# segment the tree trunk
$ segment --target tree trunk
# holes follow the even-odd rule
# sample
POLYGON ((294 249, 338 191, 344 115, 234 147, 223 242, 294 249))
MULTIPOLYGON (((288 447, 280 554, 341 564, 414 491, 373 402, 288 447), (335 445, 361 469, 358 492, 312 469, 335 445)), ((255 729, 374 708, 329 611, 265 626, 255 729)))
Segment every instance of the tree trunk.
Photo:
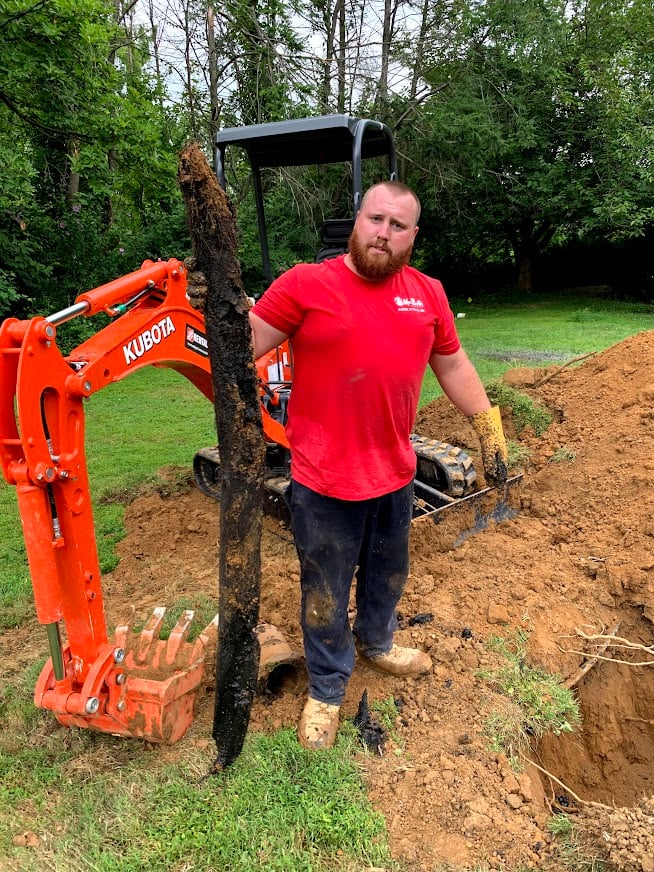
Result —
POLYGON ((533 290, 533 262, 531 254, 528 248, 523 246, 516 251, 515 256, 517 279, 517 287, 522 290, 530 292, 533 290))
POLYGON ((184 54, 185 76, 185 86, 190 129, 193 137, 199 137, 197 118, 196 116, 195 93, 193 79, 193 59, 194 49, 191 31, 191 4, 187 1, 183 7, 184 22, 183 26, 184 32, 184 54))
POLYGON ((333 9, 330 2, 322 5, 322 17, 325 34, 325 58, 320 89, 319 104, 323 114, 328 114, 330 110, 331 98, 332 66, 334 60, 335 42, 335 33, 337 21, 338 3, 333 9))
MULTIPOLYGON (((69 171, 66 198, 68 208, 71 209, 76 202, 80 186, 80 174, 71 168, 69 171)), ((70 161, 69 166, 72 167, 74 160, 79 155, 79 146, 78 142, 75 138, 71 138, 68 143, 68 152, 70 161)))
POLYGON ((345 113, 346 81, 346 23, 345 4, 344 0, 338 0, 337 6, 338 10, 339 34, 338 59, 338 90, 337 109, 338 113, 345 113))
POLYGON ((430 0, 423 0, 420 29, 418 39, 416 45, 414 57, 413 69, 409 94, 409 101, 415 100, 417 93, 419 80, 423 73, 423 60, 425 43, 428 27, 430 0))
POLYGON ((184 148, 179 161, 179 181, 186 207, 188 224, 197 265, 205 274, 208 289, 205 316, 221 462, 220 540, 219 553, 219 625, 213 734, 218 751, 215 769, 221 769, 233 762, 240 752, 244 742, 257 681, 259 646, 253 630, 258 622, 261 568, 260 559, 264 447, 247 300, 241 284, 240 267, 237 258, 237 236, 232 208, 197 144, 184 148))
POLYGON ((388 76, 390 57, 390 45, 392 33, 391 18, 391 0, 385 0, 382 35, 382 44, 381 63, 379 80, 376 103, 379 110, 386 105, 388 93, 388 76))
POLYGON ((213 6, 210 3, 207 7, 207 17, 206 21, 208 54, 209 79, 210 117, 209 125, 210 129, 210 139, 212 147, 215 147, 215 138, 219 128, 220 122, 220 103, 218 97, 218 73, 217 54, 215 36, 215 19, 213 6))
POLYGON ((160 37, 154 7, 153 0, 149 0, 148 5, 148 12, 150 28, 150 43, 152 47, 155 69, 158 98, 158 103, 163 111, 164 106, 164 96, 165 88, 161 70, 160 49, 159 43, 160 37))
POLYGON ((530 292, 533 290, 533 261, 538 249, 536 238, 534 221, 530 218, 521 220, 519 225, 509 230, 508 234, 513 248, 517 287, 522 290, 530 292))

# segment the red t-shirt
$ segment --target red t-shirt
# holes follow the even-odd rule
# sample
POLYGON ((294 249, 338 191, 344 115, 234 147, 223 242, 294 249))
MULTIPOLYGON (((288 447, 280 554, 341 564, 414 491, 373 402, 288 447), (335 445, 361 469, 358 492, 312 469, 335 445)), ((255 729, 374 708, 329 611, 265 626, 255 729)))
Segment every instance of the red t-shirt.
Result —
POLYGON ((252 310, 257 316, 290 337, 293 351, 294 371, 286 431, 291 448, 292 478, 323 495, 346 500, 363 500, 389 493, 408 484, 415 474, 416 457, 409 438, 415 418, 423 377, 432 353, 454 354, 460 346, 451 311, 441 283, 408 266, 384 282, 368 282, 352 272, 341 257, 320 264, 299 264, 274 281, 252 310))

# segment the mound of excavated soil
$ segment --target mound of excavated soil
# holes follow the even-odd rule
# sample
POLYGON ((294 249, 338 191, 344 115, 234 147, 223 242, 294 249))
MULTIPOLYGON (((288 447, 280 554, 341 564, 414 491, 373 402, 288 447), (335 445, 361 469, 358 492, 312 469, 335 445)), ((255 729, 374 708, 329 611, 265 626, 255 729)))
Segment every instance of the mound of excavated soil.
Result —
MULTIPOLYGON (((521 512, 514 518, 476 535, 455 549, 445 550, 441 526, 426 518, 414 525, 411 576, 401 606, 403 618, 397 640, 428 650, 435 664, 432 674, 416 680, 383 677, 361 665, 356 667, 342 715, 353 717, 365 689, 371 702, 392 696, 401 704, 400 720, 383 756, 367 755, 362 762, 373 803, 385 814, 395 855, 414 870, 432 870, 440 863, 496 869, 535 868, 563 869, 545 825, 553 810, 566 809, 584 833, 589 850, 605 859, 609 869, 652 872, 652 804, 642 799, 654 795, 654 666, 632 664, 654 660, 650 653, 580 637, 611 633, 640 646, 652 646, 654 614, 654 333, 634 336, 573 368, 512 372, 509 377, 553 412, 556 422, 539 438, 530 432, 515 433, 510 409, 503 410, 507 433, 530 452, 520 494, 521 512), (484 729, 488 714, 503 701, 476 672, 494 661, 484 644, 491 635, 509 636, 519 628, 529 634, 529 661, 571 681, 581 702, 583 727, 570 737, 549 736, 533 746, 530 763, 517 775, 503 756, 490 753, 484 729), (601 656, 586 672, 589 656, 601 656), (410 622, 419 614, 426 622, 410 622)), ((124 620, 132 603, 143 616, 155 605, 185 597, 216 596, 218 506, 194 490, 167 498, 155 493, 136 500, 126 511, 127 537, 119 544, 120 564, 104 583, 109 624, 124 620)), ((261 618, 279 627, 293 648, 300 651, 298 567, 290 535, 279 523, 266 519, 263 541, 261 618)), ((277 693, 257 696, 250 729, 263 731, 296 724, 302 706, 306 680, 286 681, 277 693)), ((472 428, 445 399, 421 410, 416 431, 464 447, 475 457, 478 447, 472 428)), ((14 668, 32 658, 43 631, 31 627, 2 636, 3 653, 14 668)), ((188 737, 160 754, 183 757, 188 742, 206 747, 209 762, 212 701, 208 692, 188 737)))

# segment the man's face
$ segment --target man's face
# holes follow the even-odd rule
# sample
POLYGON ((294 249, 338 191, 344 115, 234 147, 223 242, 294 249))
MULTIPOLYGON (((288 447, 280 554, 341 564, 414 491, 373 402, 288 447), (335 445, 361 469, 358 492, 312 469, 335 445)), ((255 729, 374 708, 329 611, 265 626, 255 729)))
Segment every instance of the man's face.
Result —
POLYGON ((349 252, 352 264, 359 275, 373 281, 381 281, 400 271, 410 260, 414 239, 418 229, 416 223, 417 205, 411 194, 396 192, 383 186, 378 186, 370 190, 365 197, 349 241, 349 252))

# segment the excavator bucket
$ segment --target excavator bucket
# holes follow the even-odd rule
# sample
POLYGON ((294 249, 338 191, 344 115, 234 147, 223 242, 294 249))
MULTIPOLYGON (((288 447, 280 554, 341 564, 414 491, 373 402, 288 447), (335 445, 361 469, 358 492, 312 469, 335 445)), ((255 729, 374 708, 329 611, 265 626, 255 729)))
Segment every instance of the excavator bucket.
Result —
POLYGON ((134 634, 131 624, 116 628, 116 642, 125 652, 124 666, 126 678, 122 686, 123 695, 117 706, 122 705, 130 735, 170 744, 181 738, 193 721, 196 696, 204 677, 207 649, 214 649, 217 634, 218 614, 193 642, 187 642, 195 614, 190 610, 184 611, 166 640, 160 638, 166 611, 165 607, 156 607, 144 630, 134 634))
POLYGON ((191 642, 187 641, 194 617, 193 611, 185 611, 166 640, 160 638, 166 611, 164 607, 157 607, 141 633, 133 632, 132 623, 116 628, 116 645, 103 645, 79 693, 70 693, 70 676, 73 671, 69 648, 62 649, 62 661, 66 665, 63 680, 56 677, 52 657, 46 663, 35 688, 34 701, 37 706, 52 710, 62 725, 91 728, 119 735, 142 738, 152 742, 171 744, 182 737, 193 721, 196 697, 204 678, 206 654, 215 644, 218 616, 191 642))
MULTIPOLYGON (((128 624, 118 627, 115 634, 116 645, 104 645, 80 692, 71 694, 68 679, 58 680, 55 676, 52 658, 47 661, 37 682, 34 697, 36 706, 52 710, 61 724, 99 730, 117 735, 141 738, 154 743, 173 744, 185 734, 193 721, 199 690, 211 679, 207 675, 207 662, 212 663, 215 652, 218 628, 218 614, 192 642, 188 641, 194 617, 193 611, 187 610, 182 614, 167 639, 160 639, 167 609, 157 606, 142 631, 136 633, 133 628, 134 614, 128 624)), ((261 622, 254 630, 260 648, 258 693, 276 694, 297 686, 302 679, 304 659, 300 653, 293 651, 279 630, 273 625, 261 622)), ((68 676, 72 671, 69 648, 63 648, 62 654, 68 676)))

